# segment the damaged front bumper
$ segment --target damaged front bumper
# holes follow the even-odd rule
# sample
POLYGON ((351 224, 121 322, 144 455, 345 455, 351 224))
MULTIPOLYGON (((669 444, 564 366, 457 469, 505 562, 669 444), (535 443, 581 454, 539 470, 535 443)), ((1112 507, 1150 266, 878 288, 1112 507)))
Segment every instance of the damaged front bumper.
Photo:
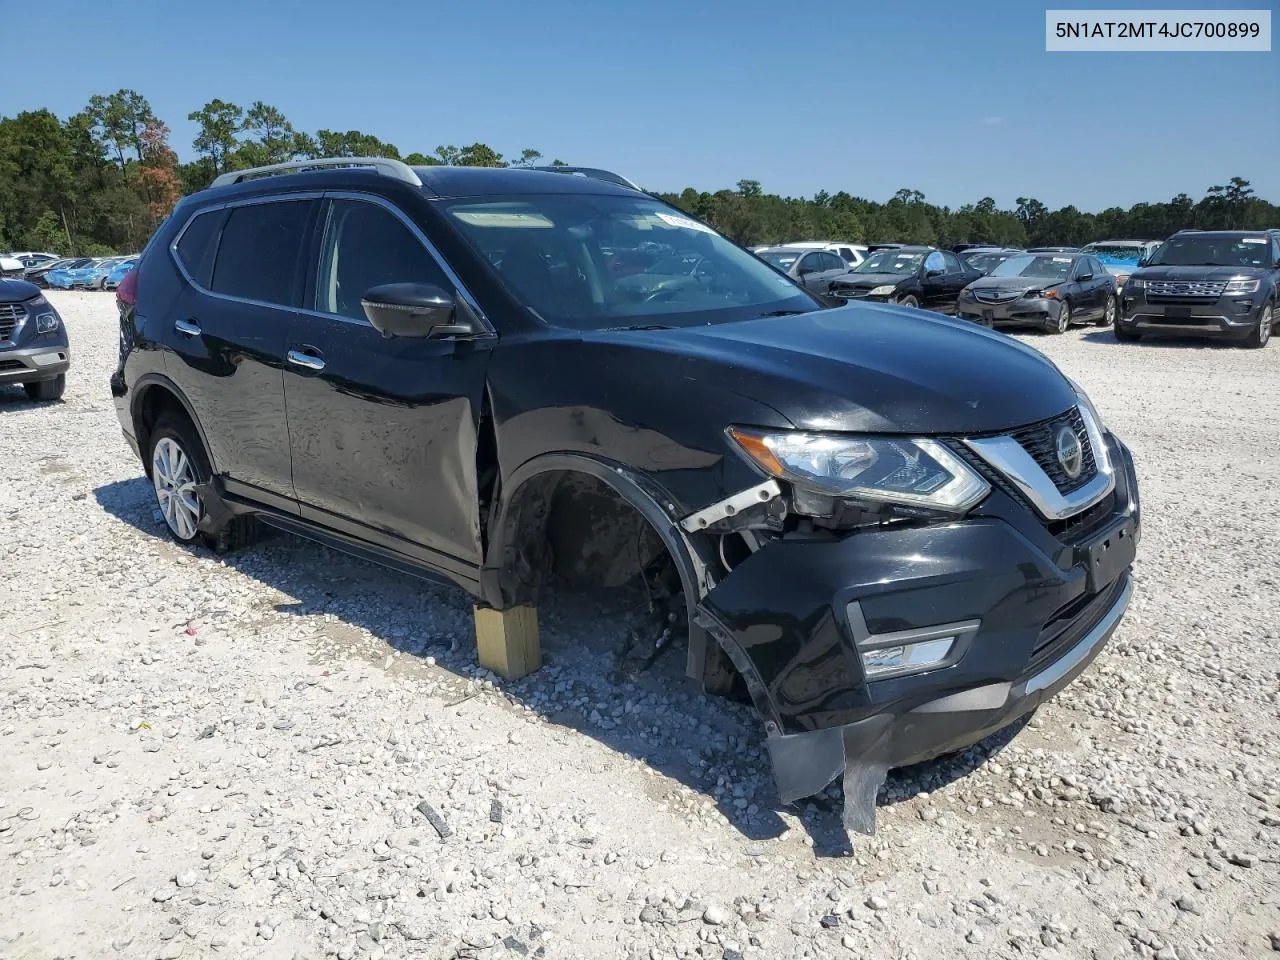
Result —
POLYGON ((887 771, 958 750, 977 742, 1035 709, 1086 669, 1121 621, 1132 591, 1130 573, 1140 522, 1132 458, 1118 439, 1107 436, 1116 485, 1102 500, 1068 521, 1043 522, 1012 490, 995 489, 980 508, 963 520, 942 524, 866 530, 827 539, 776 539, 759 548, 715 585, 698 606, 698 620, 740 670, 764 719, 780 797, 785 803, 818 793, 843 773, 846 827, 865 833, 874 832, 876 792, 887 771), (937 664, 880 678, 868 672, 865 653, 885 643, 939 637, 955 638, 950 653, 937 664))

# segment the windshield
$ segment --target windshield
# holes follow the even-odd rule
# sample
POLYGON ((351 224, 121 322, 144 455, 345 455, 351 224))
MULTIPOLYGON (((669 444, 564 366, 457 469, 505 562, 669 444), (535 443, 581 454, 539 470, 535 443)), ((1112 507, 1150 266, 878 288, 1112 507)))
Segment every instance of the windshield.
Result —
POLYGON ((758 255, 767 262, 784 271, 788 270, 805 251, 761 251, 758 255))
POLYGON ((1139 246, 1126 245, 1091 244, 1083 248, 1083 252, 1089 253, 1102 258, 1117 260, 1130 260, 1135 261, 1141 258, 1144 250, 1139 246))
POLYGON ((1015 255, 1011 253, 984 253, 972 255, 967 258, 971 266, 985 273, 989 273, 1015 255))
POLYGON ((1194 266, 1225 266, 1264 267, 1268 259, 1268 244, 1266 238, 1192 235, 1171 237, 1150 258, 1147 265, 1194 266))
POLYGON ((1011 257, 992 271, 990 275, 996 277, 1030 277, 1060 280, 1068 279, 1075 258, 1071 256, 1056 256, 1048 255, 1030 256, 1024 255, 1011 257))
POLYGON ((477 201, 473 198, 448 203, 445 208, 452 223, 513 296, 550 324, 578 329, 638 326, 638 321, 652 318, 654 325, 693 325, 754 318, 774 311, 802 312, 819 309, 819 304, 791 281, 701 223, 647 197, 554 194, 477 201))
POLYGON ((917 272, 925 257, 925 252, 905 252, 898 250, 882 250, 872 254, 851 272, 859 273, 909 275, 917 272))

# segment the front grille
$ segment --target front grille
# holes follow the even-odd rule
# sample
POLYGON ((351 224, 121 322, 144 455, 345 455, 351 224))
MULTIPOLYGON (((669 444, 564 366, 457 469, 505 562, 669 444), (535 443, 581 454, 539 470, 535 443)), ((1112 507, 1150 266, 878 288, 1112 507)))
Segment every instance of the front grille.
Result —
POLYGON ((0 303, 0 341, 6 341, 10 340, 18 324, 25 316, 26 310, 21 304, 7 303, 0 303))
POLYGON ((1088 434, 1078 408, 1073 407, 1070 411, 1057 417, 1019 429, 1011 435, 1021 445, 1053 482, 1061 494, 1069 494, 1080 488, 1093 479, 1097 471, 1094 455, 1088 434), (1056 438, 1061 426, 1067 426, 1074 432, 1082 447, 1083 462, 1080 474, 1074 479, 1068 476, 1058 459, 1056 445, 1056 438))
POLYGON ((832 288, 832 294, 837 297, 845 299, 856 299, 865 298, 870 290, 866 289, 841 288, 832 288))
POLYGON ((1050 521, 1046 523, 1047 530, 1058 539, 1066 543, 1079 542, 1112 518, 1115 505, 1116 495, 1114 490, 1091 508, 1061 520, 1050 521))
POLYGON ((995 290, 976 290, 974 293, 977 299, 984 302, 1007 302, 1016 299, 1020 294, 1016 292, 1010 292, 995 290))
POLYGON ((1157 299, 1178 300, 1215 300, 1222 295, 1226 285, 1226 281, 1167 281, 1153 280, 1147 282, 1147 300, 1157 299))
POLYGON ((1083 594, 1056 611, 1039 634, 1026 672, 1034 673, 1044 666, 1056 660, 1076 644, 1097 625, 1112 606, 1124 587, 1127 578, 1123 575, 1095 594, 1083 594))

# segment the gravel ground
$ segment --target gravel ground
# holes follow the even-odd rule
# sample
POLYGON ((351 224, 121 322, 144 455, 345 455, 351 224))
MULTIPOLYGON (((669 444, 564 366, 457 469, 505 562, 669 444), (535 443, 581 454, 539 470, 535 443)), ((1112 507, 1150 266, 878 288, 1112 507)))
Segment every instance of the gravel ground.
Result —
POLYGON ((1029 957, 1259 957, 1280 949, 1280 602, 1280 345, 1261 352, 1190 343, 1120 345, 1097 329, 1025 337, 1082 383, 1137 456, 1146 519, 1133 606, 1113 642, 1087 673, 1019 730, 948 760, 893 774, 882 793, 877 837, 842 838, 838 794, 780 808, 751 711, 691 691, 672 655, 632 681, 614 671, 628 597, 559 600, 542 611, 546 668, 525 681, 504 684, 474 667, 468 598, 279 534, 228 558, 179 548, 164 538, 141 467, 122 441, 106 386, 118 339, 110 295, 53 293, 72 336, 75 362, 63 404, 36 407, 16 388, 0 388, 0 549, 7 571, 0 630, 0 957, 547 957, 552 958, 1029 957))

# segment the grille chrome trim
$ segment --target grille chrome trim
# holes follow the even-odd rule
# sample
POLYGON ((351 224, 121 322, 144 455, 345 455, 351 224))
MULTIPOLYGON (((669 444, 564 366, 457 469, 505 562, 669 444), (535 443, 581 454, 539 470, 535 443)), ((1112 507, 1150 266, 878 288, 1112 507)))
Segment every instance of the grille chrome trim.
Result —
POLYGON ((1174 298, 1216 299, 1222 295, 1226 287, 1226 281, 1195 281, 1149 280, 1146 285, 1147 297, 1174 298))
POLYGON ((1078 412, 1085 429, 1097 468, 1092 478, 1085 484, 1064 494, 1036 460, 1013 435, 965 439, 964 444, 1005 478, 1047 521, 1064 520, 1088 509, 1111 493, 1115 486, 1114 468, 1100 427, 1086 407, 1077 407, 1078 412))
POLYGON ((16 332, 22 325, 27 315, 26 307, 19 303, 0 303, 0 342, 7 342, 14 341, 16 332))

